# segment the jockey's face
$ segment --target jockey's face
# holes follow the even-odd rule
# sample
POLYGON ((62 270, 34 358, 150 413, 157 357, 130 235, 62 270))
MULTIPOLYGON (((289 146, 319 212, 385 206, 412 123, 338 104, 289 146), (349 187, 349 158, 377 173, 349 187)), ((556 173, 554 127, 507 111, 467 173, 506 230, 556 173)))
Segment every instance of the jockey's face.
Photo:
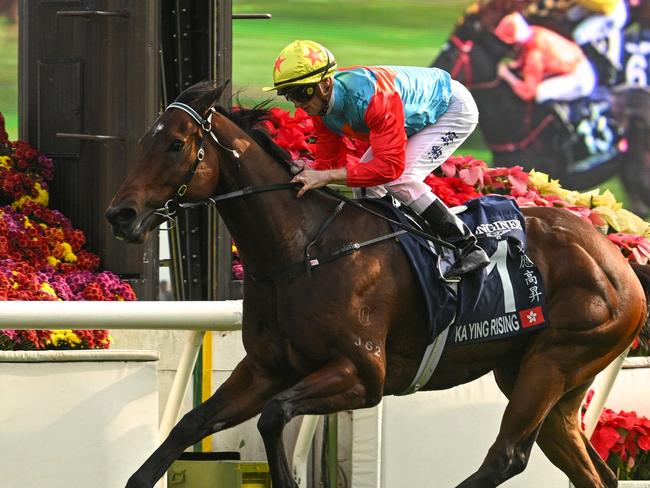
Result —
POLYGON ((301 101, 291 100, 296 108, 301 108, 307 112, 307 114, 311 116, 322 115, 327 106, 331 95, 332 79, 328 78, 320 82, 316 87, 314 95, 306 101, 301 101))

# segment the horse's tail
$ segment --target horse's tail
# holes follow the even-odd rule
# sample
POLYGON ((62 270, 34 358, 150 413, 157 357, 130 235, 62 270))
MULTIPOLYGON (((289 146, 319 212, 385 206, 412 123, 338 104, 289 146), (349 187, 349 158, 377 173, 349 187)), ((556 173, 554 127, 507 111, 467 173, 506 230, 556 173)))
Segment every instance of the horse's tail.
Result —
MULTIPOLYGON (((640 281, 645 293, 650 312, 650 265, 643 265, 635 263, 631 263, 632 268, 640 281)), ((639 334, 639 339, 643 348, 650 349, 650 314, 646 314, 646 320, 639 334)))

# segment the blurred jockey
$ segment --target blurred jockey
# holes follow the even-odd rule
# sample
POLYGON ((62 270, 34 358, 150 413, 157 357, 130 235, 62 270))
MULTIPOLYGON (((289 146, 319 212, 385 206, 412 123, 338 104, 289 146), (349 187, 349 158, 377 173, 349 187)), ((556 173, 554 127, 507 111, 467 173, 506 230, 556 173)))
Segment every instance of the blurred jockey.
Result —
POLYGON ((567 11, 567 18, 573 22, 579 22, 573 32, 573 38, 579 46, 584 46, 599 40, 608 39, 608 48, 606 54, 607 59, 616 70, 621 70, 622 31, 628 19, 628 12, 625 0, 576 0, 576 4, 567 11))
POLYGON ((518 56, 513 65, 501 63, 498 69, 499 76, 509 83, 516 94, 523 100, 541 103, 549 101, 569 101, 590 95, 596 84, 596 77, 590 62, 577 44, 550 30, 539 26, 530 26, 521 14, 513 13, 504 17, 497 26, 494 33, 504 43, 517 46, 518 56), (510 67, 520 69, 523 79, 518 78, 510 71, 510 67))
POLYGON ((273 71, 274 86, 264 90, 276 90, 297 107, 304 109, 313 119, 317 140, 315 161, 291 180, 302 184, 297 197, 302 197, 306 191, 333 183, 344 183, 351 187, 368 188, 368 196, 380 197, 388 193, 423 217, 434 231, 457 247, 457 261, 445 274, 445 278, 453 278, 484 267, 490 261, 466 225, 447 208, 423 180, 450 156, 474 130, 478 122, 478 109, 469 91, 446 72, 436 68, 389 66, 357 66, 338 70, 334 55, 319 43, 298 39, 283 49, 275 61, 273 71), (370 142, 370 147, 358 162, 348 161, 343 136, 370 142))

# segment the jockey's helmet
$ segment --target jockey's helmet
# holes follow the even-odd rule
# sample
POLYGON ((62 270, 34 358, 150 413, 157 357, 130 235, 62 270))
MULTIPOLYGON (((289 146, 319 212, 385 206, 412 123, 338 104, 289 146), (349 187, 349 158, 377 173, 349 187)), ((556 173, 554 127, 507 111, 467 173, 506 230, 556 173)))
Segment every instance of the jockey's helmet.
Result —
POLYGON ((322 45, 310 40, 296 40, 284 48, 276 58, 273 69, 273 78, 274 86, 263 88, 264 92, 303 85, 314 85, 327 78, 332 76, 337 66, 336 61, 332 53, 322 45))
POLYGON ((495 29, 494 34, 502 41, 507 44, 519 44, 527 41, 532 37, 533 32, 530 26, 523 16, 519 12, 514 12, 503 17, 495 29))

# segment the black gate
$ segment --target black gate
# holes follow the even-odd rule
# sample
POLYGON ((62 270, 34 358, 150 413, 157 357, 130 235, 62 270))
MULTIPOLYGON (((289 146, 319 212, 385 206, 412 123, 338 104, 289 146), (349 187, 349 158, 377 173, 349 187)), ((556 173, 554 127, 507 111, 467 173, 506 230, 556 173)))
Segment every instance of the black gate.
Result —
POLYGON ((158 266, 158 241, 155 236, 142 246, 126 245, 113 237, 103 213, 115 191, 126 175, 128 162, 134 160, 137 140, 156 117, 160 106, 160 72, 158 51, 159 27, 158 0, 31 0, 21 3, 20 20, 19 102, 21 136, 55 160, 55 178, 51 189, 52 207, 60 210, 85 232, 88 249, 102 257, 102 267, 113 271, 130 281, 141 300, 157 298, 158 266))
MULTIPOLYGON (((102 266, 130 281, 140 299, 150 300, 158 297, 158 238, 154 235, 142 246, 127 245, 114 238, 103 213, 128 170, 128 162, 134 161, 137 141, 166 105, 184 89, 198 81, 211 78, 223 83, 231 77, 232 18, 271 18, 266 14, 232 14, 232 0, 31 0, 20 4, 20 135, 55 160, 55 178, 52 187, 52 207, 60 210, 86 233, 88 248, 102 257, 102 266)), ((213 208, 182 212, 170 237, 172 281, 176 298, 196 300, 241 298, 241 284, 231 279, 230 237, 213 208)), ((220 101, 223 106, 230 106, 230 86, 220 101)))

